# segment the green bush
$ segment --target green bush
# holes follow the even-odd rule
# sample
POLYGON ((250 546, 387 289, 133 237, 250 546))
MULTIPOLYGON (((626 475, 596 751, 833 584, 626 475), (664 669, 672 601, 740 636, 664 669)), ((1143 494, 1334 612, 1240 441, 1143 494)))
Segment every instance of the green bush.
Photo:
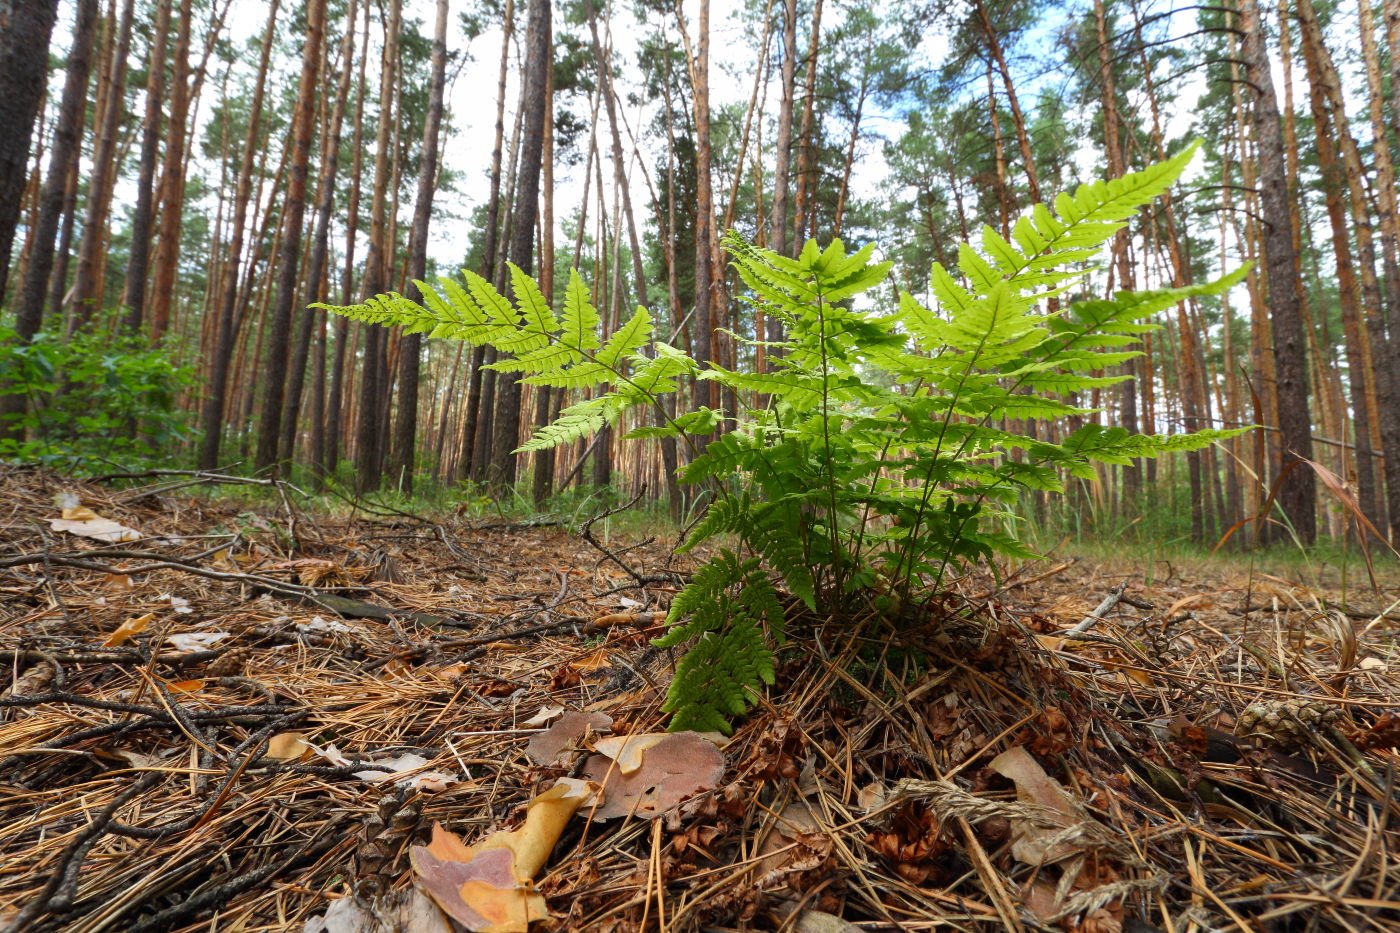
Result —
POLYGON ((890 264, 872 262, 872 246, 848 254, 839 240, 822 249, 810 241, 795 260, 753 246, 732 234, 724 241, 751 304, 784 325, 786 337, 770 349, 768 372, 730 371, 652 339, 653 322, 643 308, 613 334, 604 334, 579 275, 572 275, 558 317, 530 278, 512 266, 513 305, 479 275, 419 285, 424 306, 394 294, 331 310, 357 319, 496 347, 498 370, 520 372, 525 383, 592 392, 539 430, 520 450, 544 449, 586 437, 631 408, 651 408, 656 425, 635 428, 628 438, 677 437, 691 448, 681 479, 710 488, 714 501, 683 547, 720 536, 726 542, 673 602, 662 646, 690 642, 665 702, 672 728, 728 729, 774 678, 774 644, 781 641, 784 618, 774 579, 815 613, 832 614, 869 606, 897 618, 936 591, 949 568, 1004 555, 1033 556, 1011 532, 1016 499, 1024 490, 1063 492, 1066 476, 1091 477, 1094 461, 1121 464, 1163 452, 1196 449, 1239 431, 1152 437, 1090 422, 1054 443, 1012 430, 1016 422, 1090 416, 1067 399, 1129 378, 1107 374, 1139 353, 1128 348, 1154 326, 1147 319, 1190 296, 1220 293, 1241 279, 1245 269, 1214 283, 1074 302, 1074 290, 1103 246, 1139 208, 1164 192, 1187 165, 1195 147, 1164 163, 1113 181, 1088 184, 1018 219, 1010 241, 984 227, 980 248, 961 246, 957 275, 935 263, 931 276, 932 310, 904 292, 891 307, 881 307, 890 264), (698 407, 669 418, 658 397, 677 391, 688 376, 730 388, 745 407, 736 413, 698 407))
POLYGON ((0 429, 0 459, 61 465, 69 469, 117 465, 134 466, 156 458, 168 463, 171 447, 187 435, 185 414, 176 408, 177 393, 194 380, 192 370, 174 365, 164 349, 148 347, 140 337, 117 336, 99 327, 65 339, 53 332, 43 331, 27 344, 18 340, 12 328, 0 327, 0 396, 25 398, 25 413, 6 415, 0 429))

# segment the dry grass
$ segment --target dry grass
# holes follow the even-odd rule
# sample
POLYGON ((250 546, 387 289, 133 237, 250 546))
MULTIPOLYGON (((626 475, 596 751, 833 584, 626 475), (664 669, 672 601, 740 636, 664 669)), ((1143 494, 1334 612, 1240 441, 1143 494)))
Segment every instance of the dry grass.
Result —
MULTIPOLYGON (((726 785, 664 820, 572 825, 540 882, 560 930, 1170 930, 1394 930, 1400 922, 1394 715, 1400 690, 1395 620, 1376 617, 1395 596, 1350 594, 1345 615, 1337 594, 1234 563, 1163 571, 1083 562, 1028 567, 1007 580, 973 574, 917 619, 795 619, 778 685, 726 749, 726 785), (1008 749, 1024 748, 1069 800, 1058 812, 991 765, 1008 749), (1024 858, 1027 839, 1056 853, 1038 865, 1024 858), (1122 599, 1086 625, 1080 623, 1113 592, 1122 599)), ((12 470, 0 476, 1 557, 45 553, 49 558, 0 569, 0 655, 17 683, 0 705, 0 918, 20 916, 25 930, 298 930, 334 898, 407 889, 407 851, 437 821, 469 840, 518 820, 527 800, 561 772, 531 765, 520 723, 548 704, 607 711, 622 730, 655 731, 671 659, 645 647, 672 587, 637 588, 578 541, 554 529, 490 530, 398 520, 322 521, 79 484, 47 474, 12 470), (406 793, 353 777, 358 768, 264 758, 268 737, 293 729, 360 760, 413 750, 463 780, 440 793, 406 793), (96 511, 165 540, 106 546, 47 531, 53 493, 73 489, 96 511), (300 599, 304 586, 347 584, 346 595, 415 614, 307 627, 328 611, 300 599), (207 651, 161 647, 168 633, 228 632, 207 651), (101 647, 119 623, 152 611, 157 619, 125 646, 101 647), (175 613, 169 594, 188 600, 190 613, 175 613), (592 624, 625 611, 634 623, 592 624), (226 539, 231 551, 196 558, 226 539), (200 678, 193 693, 170 685, 200 678)), ((628 555, 637 570, 662 571, 668 556, 655 546, 628 555)))

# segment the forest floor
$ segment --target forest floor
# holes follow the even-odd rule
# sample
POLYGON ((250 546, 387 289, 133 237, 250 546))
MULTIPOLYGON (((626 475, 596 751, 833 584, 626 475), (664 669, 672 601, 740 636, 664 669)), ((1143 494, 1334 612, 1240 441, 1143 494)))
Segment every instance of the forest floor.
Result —
POLYGON ((102 485, 14 467, 0 471, 0 654, 10 674, 0 705, 0 931, 448 931, 423 889, 448 902, 490 883, 459 864, 484 852, 463 849, 504 828, 537 838, 556 779, 586 776, 604 784, 604 798, 556 820, 535 883, 548 915, 533 931, 864 930, 1393 930, 1400 926, 1400 799, 1395 786, 1400 724, 1399 577, 1390 563, 1377 590, 1299 582, 1238 560, 1178 564, 1060 559, 958 580, 939 603, 894 631, 880 618, 793 619, 776 686, 723 747, 697 737, 662 771, 658 744, 631 765, 598 763, 604 736, 660 732, 673 656, 650 646, 684 570, 661 541, 619 554, 628 571, 562 527, 419 520, 403 513, 314 519, 285 503, 254 507, 177 488, 180 476, 102 485))

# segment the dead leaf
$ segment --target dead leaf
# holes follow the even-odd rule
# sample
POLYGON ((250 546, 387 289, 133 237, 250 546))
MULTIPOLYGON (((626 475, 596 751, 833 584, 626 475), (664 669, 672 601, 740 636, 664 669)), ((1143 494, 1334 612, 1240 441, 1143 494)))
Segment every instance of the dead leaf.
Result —
POLYGON ((583 673, 593 672, 611 666, 611 653, 600 646, 597 650, 582 658, 569 662, 568 667, 583 673))
POLYGON ((631 773, 624 773, 611 758, 600 754, 591 755, 584 766, 584 775, 603 786, 603 803, 592 811, 592 818, 599 821, 632 814, 645 819, 655 818, 670 810, 688 798, 717 786, 724 774, 725 764, 723 755, 713 742, 696 732, 671 733, 645 750, 641 766, 631 773))
POLYGON ((448 834, 435 824, 433 844, 427 847, 414 846, 411 851, 411 860, 420 886, 446 914, 475 933, 527 933, 529 922, 547 918, 548 912, 544 899, 529 885, 518 884, 512 870, 513 854, 507 849, 490 850, 471 857, 469 861, 441 859, 433 850, 441 848, 438 836, 448 834))
POLYGON ((370 761, 370 768, 354 772, 354 776, 372 783, 382 783, 393 780, 396 786, 431 792, 440 792, 458 781, 454 772, 422 771, 429 760, 413 753, 405 753, 394 758, 370 761))
POLYGON ((140 540, 145 537, 141 532, 112 520, 104 518, 86 507, 63 508, 62 518, 48 520, 53 531, 66 532, 106 543, 116 543, 140 540))
POLYGON ((1058 861, 1079 852, 1079 847, 1063 842, 1050 844, 1049 840, 1066 828, 1087 819, 1080 808, 1059 783, 1051 779, 1035 759, 1020 745, 999 754, 989 765, 990 769, 1012 781, 1016 786, 1018 801, 1043 808, 1044 819, 1012 819, 1012 855, 1020 861, 1037 866, 1058 861))
POLYGON ((1062 907, 1062 900, 1057 894, 1055 886, 1043 880, 1033 880, 1022 889, 1021 896, 1022 902, 1029 912, 1042 921, 1049 922, 1059 915, 1062 907))
POLYGON ((178 633, 167 636, 165 642, 179 651, 197 651, 206 650, 218 642, 232 636, 227 632, 217 632, 178 633))
POLYGON ((611 729, 613 719, 604 713, 571 711, 562 714, 550 729, 531 737, 524 751, 532 761, 539 765, 548 765, 570 744, 590 731, 604 732, 611 729))
POLYGON ((564 712, 564 706, 553 706, 545 705, 535 715, 526 720, 519 723, 520 728, 529 728, 540 727, 557 718, 564 712))
POLYGON ((303 933, 452 933, 450 922, 424 892, 416 888, 395 892, 367 903, 354 896, 341 898, 331 903, 324 915, 311 918, 304 924, 303 933))
POLYGON ((599 739, 593 743, 593 750, 598 753, 616 761, 618 771, 624 775, 630 775, 641 767, 645 752, 669 737, 671 733, 650 733, 609 736, 599 739))
POLYGON ((807 909, 799 913, 791 929, 797 933, 861 933, 862 928, 856 926, 830 913, 813 909, 807 909))
POLYGON ((518 830, 495 833, 473 849, 478 853, 499 848, 507 849, 514 853, 514 871, 518 880, 525 882, 537 875, 546 862, 565 825, 582 804, 593 796, 594 784, 564 777, 548 790, 538 795, 529 802, 524 824, 518 830))
POLYGON ((194 693, 203 689, 205 685, 205 681, 201 679, 186 680, 166 683, 166 688, 174 692, 181 693, 194 693))
POLYGON ((420 884, 444 911, 471 930, 480 933, 526 933, 529 923, 549 917, 544 900, 534 889, 532 879, 543 868, 566 824, 579 807, 593 796, 594 786, 574 779, 562 779, 530 802, 524 823, 517 830, 497 832, 475 846, 469 847, 435 823, 430 844, 411 849, 411 859, 420 884))
POLYGON ((884 806, 888 798, 888 790, 882 783, 877 781, 863 787, 858 791, 857 801, 859 808, 867 813, 884 806))
POLYGON ((102 644, 107 647, 114 647, 122 645, 136 635, 142 632, 155 618, 154 613, 148 613, 141 616, 132 618, 124 622, 113 631, 102 644))
POLYGON ((311 756, 313 752, 311 747, 305 740, 305 733, 292 731, 276 734, 270 740, 264 755, 269 758, 290 761, 299 761, 311 756))

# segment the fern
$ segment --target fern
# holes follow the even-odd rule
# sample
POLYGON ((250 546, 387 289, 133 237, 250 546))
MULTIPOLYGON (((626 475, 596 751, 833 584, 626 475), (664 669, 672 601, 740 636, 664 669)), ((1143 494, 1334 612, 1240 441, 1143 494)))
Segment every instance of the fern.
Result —
POLYGON ((543 450, 586 438, 641 407, 659 415, 626 437, 692 439, 728 427, 681 466, 681 480, 710 488, 712 502, 681 550, 720 538, 722 545, 672 602, 662 647, 687 645, 665 702, 673 728, 727 729, 775 678, 774 646, 783 638, 784 615, 775 580, 811 612, 847 611, 869 600, 884 608, 914 605, 920 594, 935 592, 949 567, 1002 555, 1032 556, 1008 531, 1005 510, 1024 489, 1062 492, 1067 477, 1093 478, 1095 463, 1125 464, 1139 458, 1202 447, 1239 431, 1209 431, 1188 435, 1139 435, 1089 422, 1057 443, 1008 429, 1009 420, 1046 421, 1094 416, 1072 398, 1125 379, 1108 371, 1139 354, 1132 345, 1157 326, 1150 319, 1181 301, 1223 293, 1242 279, 1246 268, 1211 283, 1074 300, 1091 262, 1137 210, 1167 190, 1196 152, 1194 145, 1171 159, 1118 179, 1089 183, 1025 213, 1005 236, 990 228, 959 249, 956 269, 933 264, 929 278, 930 307, 903 291, 892 304, 879 292, 891 269, 868 246, 850 253, 838 239, 822 248, 809 241, 795 259, 778 255, 730 234, 724 240, 748 302, 785 326, 765 373, 724 369, 654 339, 652 317, 641 307, 614 331, 606 333, 583 280, 572 272, 557 313, 530 277, 510 266, 511 301, 476 274, 417 285, 423 304, 389 293, 349 307, 318 306, 355 319, 495 347, 498 371, 519 373, 522 382, 578 393, 555 421, 537 428, 519 450, 543 450), (679 393, 692 378, 711 380, 745 403, 737 412, 691 406, 669 416, 659 397, 679 393))

